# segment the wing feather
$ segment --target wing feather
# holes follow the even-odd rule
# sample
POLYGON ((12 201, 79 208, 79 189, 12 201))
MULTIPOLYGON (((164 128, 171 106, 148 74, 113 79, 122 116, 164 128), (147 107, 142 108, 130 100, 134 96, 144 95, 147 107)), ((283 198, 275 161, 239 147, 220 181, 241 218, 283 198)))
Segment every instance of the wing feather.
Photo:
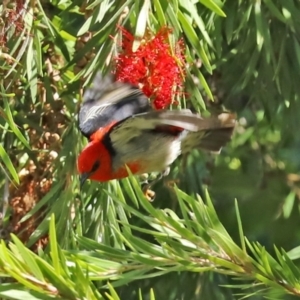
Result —
POLYGON ((134 114, 148 111, 150 108, 149 102, 146 96, 136 87, 130 84, 114 81, 113 77, 108 75, 104 77, 99 73, 97 73, 92 85, 85 91, 81 108, 79 112, 79 127, 83 135, 89 138, 92 134, 100 128, 105 126, 113 122, 117 122, 127 118, 134 114))
MULTIPOLYGON (((235 125, 235 115, 231 114, 223 113, 216 117, 204 118, 187 110, 183 111, 154 111, 147 113, 138 114, 128 118, 120 122, 113 127, 110 133, 110 138, 113 145, 120 143, 124 144, 124 141, 126 141, 137 136, 142 136, 144 131, 154 130, 162 125, 174 126, 188 131, 195 132, 225 128, 229 128, 233 129, 235 125)), ((167 135, 170 131, 166 131, 167 135)))
MULTIPOLYGON (((195 114, 188 110, 169 111, 155 111, 148 113, 140 114, 135 117, 139 117, 144 118, 146 123, 154 124, 155 126, 160 125, 168 125, 178 127, 190 131, 197 132, 203 130, 218 128, 223 127, 221 128, 227 127, 231 128, 235 126, 235 114, 223 113, 219 115, 208 118, 203 118, 197 114, 195 114)), ((146 124, 143 126, 147 126, 146 124)))

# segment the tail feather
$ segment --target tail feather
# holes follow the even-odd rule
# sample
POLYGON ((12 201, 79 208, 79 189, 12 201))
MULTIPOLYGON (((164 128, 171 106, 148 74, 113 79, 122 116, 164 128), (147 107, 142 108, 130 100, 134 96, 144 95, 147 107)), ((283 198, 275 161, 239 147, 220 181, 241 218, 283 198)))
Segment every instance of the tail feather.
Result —
POLYGON ((215 130, 214 130, 207 132, 199 142, 198 147, 197 146, 195 147, 200 148, 206 150, 215 152, 219 152, 224 145, 230 141, 232 135, 233 129, 234 128, 223 128, 215 130))
POLYGON ((221 148, 228 142, 230 141, 233 131, 234 127, 226 127, 224 128, 220 128, 203 131, 197 132, 189 132, 186 136, 182 141, 181 145, 181 149, 182 153, 187 153, 194 149, 200 149, 209 151, 214 152, 220 152, 221 148))

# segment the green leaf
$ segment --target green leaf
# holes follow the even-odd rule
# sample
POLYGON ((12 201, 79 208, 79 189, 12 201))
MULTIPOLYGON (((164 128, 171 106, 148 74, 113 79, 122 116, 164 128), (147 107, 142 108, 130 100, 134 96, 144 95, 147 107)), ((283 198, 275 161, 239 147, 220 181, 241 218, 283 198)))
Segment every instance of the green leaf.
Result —
POLYGON ((150 294, 150 300, 155 300, 155 296, 154 291, 151 287, 150 294))
POLYGON ((185 15, 180 11, 178 11, 178 17, 184 31, 189 41, 192 45, 194 49, 201 59, 205 67, 210 74, 212 73, 212 68, 208 59, 208 58, 198 37, 192 26, 185 15))
POLYGON ((43 299, 44 300, 51 300, 56 299, 52 296, 49 296, 45 295, 45 293, 30 291, 27 290, 22 284, 18 283, 1 283, 0 288, 0 296, 4 298, 5 299, 13 299, 18 300, 22 299, 39 300, 43 299))
POLYGON ((213 95, 206 81, 204 76, 203 76, 202 72, 199 72, 198 74, 200 82, 206 93, 209 98, 209 99, 213 101, 214 99, 213 100, 213 95))
POLYGON ((10 173, 13 178, 16 182, 18 184, 20 183, 19 180, 18 174, 17 173, 7 153, 1 144, 0 145, 0 155, 1 159, 10 173))
POLYGON ((235 208, 237 219, 239 233, 240 241, 242 249, 245 253, 247 253, 246 250, 245 240, 242 224, 241 218, 238 206, 238 203, 236 199, 235 202, 235 208))
POLYGON ((51 251, 50 253, 55 271, 56 271, 57 275, 61 275, 60 258, 59 260, 58 247, 56 234, 55 221, 55 217, 53 213, 51 216, 49 229, 50 247, 51 251))
POLYGON ((148 19, 149 15, 150 4, 150 0, 144 0, 142 7, 139 13, 136 25, 135 33, 135 37, 134 41, 132 45, 132 50, 135 52, 138 48, 140 46, 141 40, 144 37, 146 29, 148 19))
POLYGON ((199 0, 200 4, 201 3, 208 8, 214 12, 218 15, 222 17, 226 17, 226 15, 222 10, 214 1, 215 0, 199 0))
POLYGON ((263 1, 269 9, 272 14, 282 22, 286 24, 287 22, 288 24, 288 19, 285 18, 278 8, 272 1, 273 0, 265 0, 263 1))
POLYGON ((260 51, 263 45, 264 41, 264 36, 263 31, 264 33, 263 23, 263 19, 260 2, 255 2, 254 7, 255 18, 257 29, 257 35, 256 39, 259 52, 260 51))
POLYGON ((14 242, 14 243, 17 247, 19 252, 22 256, 22 258, 27 267, 30 271, 38 280, 39 281, 45 281, 44 277, 37 263, 34 258, 33 254, 25 247, 23 243, 19 242, 21 241, 13 235, 12 238, 14 242))
POLYGON ((10 127, 13 132, 26 147, 30 150, 30 147, 27 141, 18 128, 14 122, 10 108, 7 100, 5 98, 3 99, 4 103, 4 110, 6 114, 7 118, 7 121, 10 127))
POLYGON ((165 14, 162 8, 161 4, 159 0, 153 0, 153 4, 157 14, 157 17, 161 26, 165 26, 167 23, 165 16, 165 14))
POLYGON ((291 214, 295 201, 296 197, 295 191, 291 191, 286 198, 283 205, 283 214, 284 218, 289 218, 291 214))
POLYGON ((115 290, 111 284, 110 283, 106 284, 108 285, 111 296, 110 297, 109 295, 110 299, 116 300, 120 300, 120 299, 117 294, 115 290))

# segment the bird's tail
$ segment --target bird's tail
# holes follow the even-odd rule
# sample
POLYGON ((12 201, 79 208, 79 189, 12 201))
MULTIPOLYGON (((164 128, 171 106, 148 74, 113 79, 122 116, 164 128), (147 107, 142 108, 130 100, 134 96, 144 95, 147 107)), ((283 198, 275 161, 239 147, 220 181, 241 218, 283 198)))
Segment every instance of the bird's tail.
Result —
POLYGON ((234 114, 223 113, 218 116, 202 120, 215 125, 210 128, 206 129, 195 132, 188 132, 181 142, 181 152, 184 153, 190 152, 193 149, 201 149, 214 152, 219 152, 226 143, 230 141, 234 129, 235 123, 235 118, 236 118, 234 114))

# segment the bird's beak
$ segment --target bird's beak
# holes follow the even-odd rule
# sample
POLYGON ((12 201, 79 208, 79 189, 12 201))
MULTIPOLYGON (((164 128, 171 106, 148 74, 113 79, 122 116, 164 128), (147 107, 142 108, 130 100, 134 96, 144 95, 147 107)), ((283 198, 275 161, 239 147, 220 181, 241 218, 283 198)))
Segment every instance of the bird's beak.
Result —
POLYGON ((89 172, 85 173, 82 173, 80 176, 80 188, 81 190, 83 186, 87 179, 89 178, 90 174, 89 172))

